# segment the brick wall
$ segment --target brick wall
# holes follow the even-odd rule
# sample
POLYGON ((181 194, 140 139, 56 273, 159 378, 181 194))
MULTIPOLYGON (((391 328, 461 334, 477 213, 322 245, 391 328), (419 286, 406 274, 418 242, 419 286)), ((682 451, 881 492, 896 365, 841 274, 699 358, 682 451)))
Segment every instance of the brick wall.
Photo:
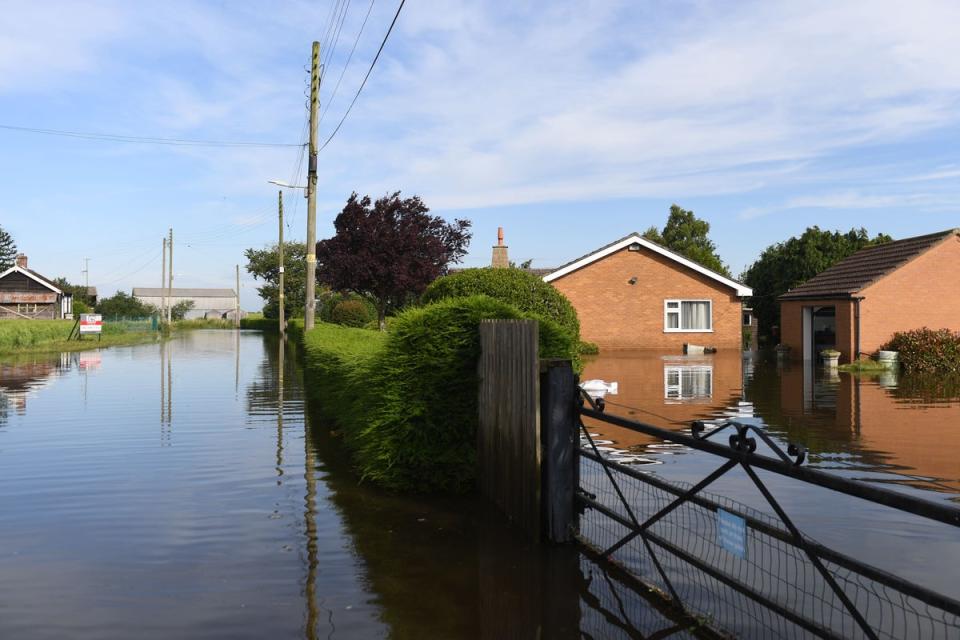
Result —
POLYGON ((944 328, 960 331, 960 237, 953 236, 862 291, 864 299, 861 303, 861 352, 873 353, 896 332, 925 327, 944 328))
POLYGON ((580 318, 582 339, 597 343, 601 349, 660 349, 679 352, 684 342, 741 351, 741 301, 731 288, 645 248, 635 252, 625 248, 551 282, 555 287, 570 299, 580 318), (712 300, 713 332, 664 333, 664 303, 666 299, 712 300), (635 276, 638 281, 632 286, 628 281, 635 276))
POLYGON ((794 360, 802 360, 804 356, 803 351, 803 307, 835 306, 836 310, 836 349, 841 352, 840 363, 847 363, 851 361, 855 347, 854 320, 854 307, 851 300, 841 300, 822 299, 820 300, 801 300, 785 301, 780 304, 781 318, 780 322, 781 344, 790 346, 790 357, 794 360))

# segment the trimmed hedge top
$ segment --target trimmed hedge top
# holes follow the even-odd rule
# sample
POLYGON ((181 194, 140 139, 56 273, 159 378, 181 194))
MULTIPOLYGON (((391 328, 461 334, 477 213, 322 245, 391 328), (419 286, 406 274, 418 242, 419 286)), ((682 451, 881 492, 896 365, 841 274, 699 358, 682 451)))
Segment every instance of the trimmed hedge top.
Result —
MULTIPOLYGON (((472 489, 476 472, 476 433, 478 420, 477 361, 480 353, 479 324, 482 319, 516 319, 531 317, 504 303, 482 296, 446 300, 400 313, 389 333, 321 324, 304 336, 307 390, 322 412, 338 426, 362 477, 390 489, 403 491, 459 493, 472 489)), ((570 358, 577 367, 576 341, 557 323, 538 317, 541 357, 570 358)))
POLYGON ((439 278, 429 285, 422 297, 423 304, 450 298, 477 295, 485 295, 513 306, 521 311, 554 321, 563 327, 575 338, 579 338, 580 326, 576 311, 568 299, 554 287, 535 275, 523 270, 514 268, 479 268, 464 270, 439 278))

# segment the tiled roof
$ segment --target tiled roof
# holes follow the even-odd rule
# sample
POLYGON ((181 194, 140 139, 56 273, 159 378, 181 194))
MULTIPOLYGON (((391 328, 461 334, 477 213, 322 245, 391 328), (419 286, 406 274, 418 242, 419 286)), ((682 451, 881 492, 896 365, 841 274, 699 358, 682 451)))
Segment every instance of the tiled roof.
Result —
POLYGON ((588 253, 553 270, 544 277, 545 281, 550 282, 587 265, 629 245, 635 243, 640 245, 736 290, 739 296, 752 296, 752 290, 741 283, 708 268, 674 251, 644 237, 640 233, 634 232, 617 240, 588 253))
POLYGON ((849 297, 909 262, 949 237, 960 234, 960 229, 952 229, 946 231, 905 239, 865 248, 827 269, 795 288, 780 296, 778 300, 849 297))
MULTIPOLYGON (((213 297, 234 297, 236 293, 231 289, 201 288, 173 288, 170 294, 174 297, 196 298, 213 297)), ((150 288, 140 287, 138 288, 133 288, 132 293, 133 297, 161 297, 167 294, 168 290, 164 288, 150 288)))

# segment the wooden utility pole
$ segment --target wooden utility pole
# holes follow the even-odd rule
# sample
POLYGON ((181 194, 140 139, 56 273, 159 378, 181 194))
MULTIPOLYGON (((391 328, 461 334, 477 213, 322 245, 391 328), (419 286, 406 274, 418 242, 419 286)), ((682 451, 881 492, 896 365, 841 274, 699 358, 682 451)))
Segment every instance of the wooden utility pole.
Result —
POLYGON ((89 265, 90 257, 84 258, 85 262, 85 268, 83 272, 85 276, 85 287, 89 289, 89 265))
POLYGON ((314 328, 315 300, 316 257, 315 253, 316 237, 315 223, 316 219, 317 155, 317 125, 319 94, 319 57, 320 43, 314 40, 312 47, 310 102, 309 135, 309 155, 307 193, 306 275, 305 310, 304 327, 306 331, 314 328))
POLYGON ((168 290, 166 316, 167 322, 168 324, 172 322, 172 301, 173 267, 173 231, 170 227, 168 244, 169 250, 168 255, 169 259, 168 280, 168 290))
POLYGON ((238 330, 240 327, 240 278, 239 263, 236 266, 236 295, 235 318, 235 326, 238 330))
POLYGON ((167 275, 166 277, 167 257, 167 239, 165 236, 163 239, 162 276, 160 291, 161 293, 160 318, 161 323, 166 315, 166 305, 167 299, 165 295, 166 291, 167 275))
POLYGON ((283 225, 283 194, 282 190, 278 190, 279 239, 278 240, 279 266, 279 291, 278 295, 279 311, 279 331, 282 340, 285 335, 285 304, 284 281, 284 240, 283 225))

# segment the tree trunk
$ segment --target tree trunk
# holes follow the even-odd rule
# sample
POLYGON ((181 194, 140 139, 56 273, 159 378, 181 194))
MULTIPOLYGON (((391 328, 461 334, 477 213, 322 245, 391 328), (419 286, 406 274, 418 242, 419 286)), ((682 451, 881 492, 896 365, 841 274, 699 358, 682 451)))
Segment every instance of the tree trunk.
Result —
POLYGON ((386 331, 386 324, 385 320, 386 310, 386 304, 382 302, 378 304, 378 317, 379 329, 382 333, 386 331))

